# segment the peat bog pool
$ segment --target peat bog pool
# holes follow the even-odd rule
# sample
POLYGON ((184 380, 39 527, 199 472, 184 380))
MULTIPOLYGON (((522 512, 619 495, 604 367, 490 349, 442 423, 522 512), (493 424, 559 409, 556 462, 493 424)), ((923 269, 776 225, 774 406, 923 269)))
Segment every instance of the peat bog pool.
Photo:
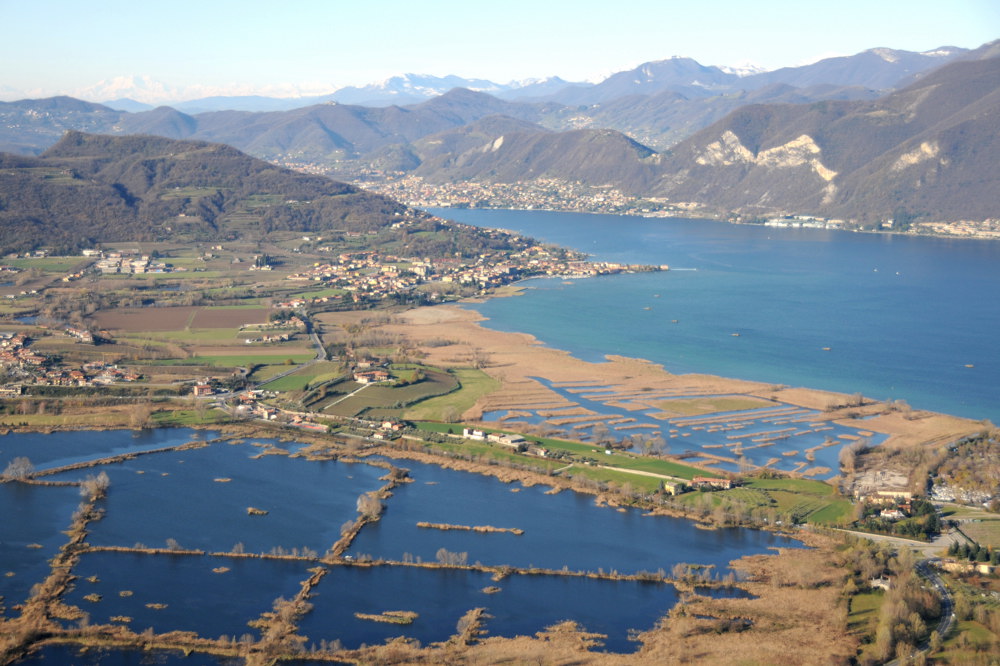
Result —
MULTIPOLYGON (((80 613, 62 621, 65 629, 81 623, 125 626, 134 633, 188 631, 207 639, 259 640, 260 630, 247 625, 272 609, 277 599, 292 599, 315 572, 321 572, 309 590, 310 609, 297 620, 297 631, 309 645, 335 645, 351 649, 404 636, 428 643, 448 640, 469 610, 486 609, 480 627, 484 636, 531 635, 561 621, 573 620, 586 630, 606 635, 603 650, 632 653, 640 644, 629 637, 652 626, 679 601, 675 585, 663 580, 635 580, 635 574, 670 572, 677 563, 706 565, 718 575, 727 573, 730 560, 780 547, 799 547, 798 542, 768 532, 741 528, 705 530, 691 521, 596 505, 593 496, 502 482, 494 478, 421 463, 373 457, 359 461, 310 460, 296 453, 302 447, 275 440, 221 437, 217 432, 176 429, 139 433, 116 431, 0 436, 0 467, 21 455, 51 473, 41 478, 54 483, 73 483, 103 471, 111 482, 105 497, 94 504, 104 515, 88 524, 85 546, 72 570, 75 579, 61 600, 80 613), (386 493, 382 517, 361 527, 341 559, 325 557, 360 513, 359 497, 383 489, 390 466, 409 469, 409 480, 386 493), (504 528, 485 532, 427 527, 417 523, 504 528), (407 611, 410 622, 385 622, 382 613, 407 611), (89 462, 96 466, 59 471, 59 467, 89 462), (139 454, 124 460, 106 460, 122 453, 139 454)), ((7 517, 0 531, 0 588, 5 616, 10 619, 49 572, 49 561, 64 543, 81 495, 76 485, 31 485, 10 481, 0 485, 0 510, 7 517)), ((147 663, 128 650, 93 650, 77 658, 76 647, 49 644, 24 663, 147 663)), ((179 653, 165 651, 147 655, 155 663, 175 663, 179 653)), ((741 594, 713 588, 711 594, 741 594)))

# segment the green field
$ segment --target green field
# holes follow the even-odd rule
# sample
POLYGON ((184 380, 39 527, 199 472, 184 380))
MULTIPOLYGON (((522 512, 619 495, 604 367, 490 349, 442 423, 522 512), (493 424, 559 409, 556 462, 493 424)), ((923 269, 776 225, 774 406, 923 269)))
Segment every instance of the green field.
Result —
POLYGON ((661 480, 651 477, 633 474, 623 471, 618 471, 584 465, 574 465, 562 473, 571 476, 580 475, 599 482, 612 482, 619 486, 629 483, 633 488, 649 492, 654 492, 659 489, 661 480))
POLYGON ((318 289, 311 289, 299 291, 292 291, 287 294, 289 298, 318 298, 342 296, 347 293, 347 290, 339 288, 320 288, 318 289))
POLYGON ((297 354, 279 355, 243 355, 195 356, 185 359, 175 359, 157 362, 154 364, 167 365, 200 365, 222 367, 242 367, 259 365, 291 365, 302 364, 315 357, 310 354, 297 354), (290 364, 286 362, 291 360, 290 364))
POLYGON ((980 519, 962 523, 960 527, 963 532, 982 546, 989 546, 993 548, 1000 548, 1000 516, 992 518, 980 519))
POLYGON ((188 427, 198 425, 209 425, 229 420, 229 415, 222 411, 213 408, 207 409, 200 413, 196 410, 178 410, 154 412, 152 416, 153 421, 157 427, 188 427))
POLYGON ((943 644, 941 652, 934 654, 936 664, 938 659, 948 664, 964 664, 977 663, 975 659, 977 655, 982 655, 984 651, 988 654, 995 638, 992 632, 980 623, 972 620, 965 620, 958 622, 948 638, 943 644))
POLYGON ((603 464, 612 466, 632 469, 690 480, 697 476, 720 478, 718 474, 667 460, 624 454, 615 453, 609 456, 605 455, 602 459, 603 464))
POLYGON ((428 398, 448 393, 458 388, 458 382, 455 377, 448 373, 427 370, 424 379, 416 383, 399 386, 377 384, 369 385, 354 395, 330 405, 321 407, 322 403, 318 403, 312 408, 327 414, 342 416, 356 416, 372 412, 371 416, 378 418, 387 418, 399 416, 398 410, 410 404, 416 403, 428 398))
MULTIPOLYGON (((877 589, 871 591, 856 594, 850 598, 849 611, 847 619, 848 632, 858 637, 863 641, 873 639, 876 629, 882 605, 884 601, 884 594, 882 590, 877 589)), ((871 643, 862 642, 861 655, 875 646, 871 643)))
POLYGON ((953 504, 945 504, 941 511, 941 518, 961 521, 960 530, 969 537, 984 546, 990 546, 994 548, 1000 548, 1000 515, 987 512, 983 508, 953 504))
POLYGON ((457 416, 463 413, 474 405, 479 398, 490 393, 499 387, 499 383, 480 370, 468 368, 461 368, 451 371, 461 387, 457 390, 437 397, 431 397, 407 408, 403 416, 407 419, 416 421, 433 420, 443 421, 450 413, 457 416))
MULTIPOLYGON (((835 496, 835 489, 827 483, 804 479, 781 478, 777 479, 750 479, 743 486, 723 491, 709 492, 713 505, 717 506, 727 499, 746 508, 773 509, 789 516, 793 521, 824 525, 842 525, 850 521, 853 507, 850 500, 835 496)), ((706 493, 690 493, 682 496, 680 501, 695 506, 706 493)))
MULTIPOLYGON (((652 491, 658 489, 663 479, 631 473, 627 470, 634 470, 690 480, 695 476, 717 476, 699 469, 671 461, 620 453, 605 454, 603 448, 577 442, 549 438, 527 437, 529 441, 536 442, 552 452, 560 451, 570 454, 571 458, 552 459, 557 468, 573 465, 567 473, 580 474, 599 481, 612 481, 619 484, 629 482, 635 487, 652 491), (579 464, 584 458, 596 461, 593 466, 579 464), (620 469, 607 469, 613 467, 620 469)), ((433 432, 459 434, 464 425, 435 422, 416 423, 418 429, 433 432)), ((488 444, 466 440, 464 446, 486 447, 495 450, 499 449, 488 444)), ((509 454, 521 460, 529 459, 534 461, 540 458, 518 454, 509 454)), ((486 433, 510 431, 491 429, 483 429, 486 433)))
POLYGON ((852 632, 858 632, 864 634, 873 633, 884 598, 884 593, 881 589, 857 594, 850 598, 850 610, 848 616, 848 629, 852 632))
POLYGON ((534 466, 550 471, 565 466, 558 461, 548 460, 533 457, 529 459, 525 456, 515 453, 504 448, 490 445, 485 443, 455 440, 454 442, 435 442, 428 444, 432 448, 441 451, 459 453, 496 460, 502 462, 510 462, 522 465, 528 462, 534 466))
POLYGON ((319 362, 279 379, 261 384, 261 388, 271 391, 285 392, 292 391, 302 391, 311 386, 316 386, 324 382, 333 380, 341 376, 339 369, 339 364, 332 362, 319 362))
POLYGON ((77 266, 84 262, 91 261, 81 256, 72 257, 47 257, 12 259, 4 259, 2 264, 22 269, 28 269, 35 268, 45 272, 52 272, 61 273, 68 272, 77 266))
POLYGON ((147 280, 151 281, 172 280, 178 279, 183 280, 206 280, 217 279, 226 275, 226 272, 214 270, 198 271, 189 270, 189 271, 163 273, 125 274, 106 274, 101 276, 101 280, 147 280))

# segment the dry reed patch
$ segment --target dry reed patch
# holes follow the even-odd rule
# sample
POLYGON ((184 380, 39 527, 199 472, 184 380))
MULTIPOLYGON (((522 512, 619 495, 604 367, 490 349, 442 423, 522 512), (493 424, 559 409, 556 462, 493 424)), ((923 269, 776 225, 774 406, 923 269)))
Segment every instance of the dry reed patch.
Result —
POLYGON ((639 402, 626 401, 622 401, 616 398, 604 402, 605 405, 613 408, 631 412, 643 410, 650 408, 648 406, 639 402))
POLYGON ((835 540, 824 536, 809 534, 802 537, 813 549, 781 549, 779 555, 762 555, 744 558, 735 562, 734 567, 748 574, 750 581, 740 585, 758 597, 754 599, 712 599, 695 595, 673 611, 660 627, 641 635, 644 647, 636 655, 636 663, 787 664, 816 664, 845 663, 856 651, 857 641, 846 632, 846 605, 840 593, 845 572, 830 562, 836 561, 835 540))
POLYGON ((860 426, 869 431, 873 431, 891 435, 885 444, 902 446, 935 445, 953 441, 962 437, 978 433, 983 428, 981 423, 949 415, 926 412, 914 412, 915 418, 908 418, 899 412, 878 415, 860 422, 853 419, 837 420, 838 424, 853 427, 860 426))
POLYGON ((576 623, 569 621, 549 627, 532 637, 522 636, 514 638, 486 638, 460 652, 453 653, 455 658, 451 663, 473 666, 484 666, 488 664, 543 664, 547 666, 592 664, 596 665, 633 664, 643 663, 632 656, 598 652, 604 635, 585 632, 576 623))

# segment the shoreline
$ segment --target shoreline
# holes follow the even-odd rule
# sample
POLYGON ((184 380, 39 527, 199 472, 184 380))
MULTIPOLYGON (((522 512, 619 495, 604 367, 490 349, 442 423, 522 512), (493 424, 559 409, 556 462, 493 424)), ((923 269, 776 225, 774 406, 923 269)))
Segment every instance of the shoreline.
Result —
POLYGON ((852 396, 828 390, 772 384, 758 381, 698 373, 673 374, 659 364, 643 359, 607 354, 600 363, 581 360, 570 352, 549 346, 528 333, 499 331, 484 325, 487 318, 459 303, 414 308, 397 314, 393 323, 382 325, 381 329, 408 339, 416 346, 429 340, 448 339, 452 344, 440 347, 421 346, 426 355, 424 362, 445 367, 468 367, 471 358, 488 356, 481 370, 500 383, 500 388, 485 395, 461 415, 463 419, 482 423, 484 413, 525 401, 558 403, 563 399, 536 379, 541 378, 555 385, 613 386, 618 390, 636 393, 653 389, 691 398, 708 395, 736 395, 768 400, 819 411, 823 419, 862 430, 873 431, 888 436, 884 444, 909 446, 947 443, 982 430, 982 422, 942 413, 915 409, 906 415, 890 410, 890 405, 882 401, 867 400, 863 406, 831 408, 832 405, 846 405, 852 396))

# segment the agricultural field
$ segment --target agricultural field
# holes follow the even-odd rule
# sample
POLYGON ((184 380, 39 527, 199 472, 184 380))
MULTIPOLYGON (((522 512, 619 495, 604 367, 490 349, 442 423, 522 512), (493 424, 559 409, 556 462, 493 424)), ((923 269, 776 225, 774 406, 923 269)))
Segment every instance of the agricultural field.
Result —
POLYGON ((266 322, 270 313, 270 309, 257 307, 223 306, 208 307, 196 306, 128 309, 98 312, 92 317, 100 328, 112 331, 141 332, 181 331, 191 329, 232 329, 243 325, 266 322))
POLYGON ((47 273, 64 273, 69 272, 80 266, 92 263, 92 260, 81 256, 70 256, 66 257, 46 257, 11 259, 3 259, 2 264, 8 266, 25 270, 35 269, 47 273))
POLYGON ((326 403, 318 403, 312 408, 325 414, 340 416, 359 416, 363 415, 375 418, 391 418, 400 416, 402 408, 428 398, 445 394, 455 390, 459 387, 458 380, 447 372, 428 370, 424 372, 425 378, 417 383, 400 386, 395 386, 375 384, 364 386, 352 395, 343 399, 339 398, 326 403))
POLYGON ((329 362, 320 362, 301 369, 279 379, 261 384, 260 388, 270 391, 288 392, 295 391, 302 391, 336 379, 343 375, 339 363, 329 362))
POLYGON ((994 549, 1000 548, 1000 516, 993 514, 993 518, 977 518, 961 524, 960 529, 969 537, 981 545, 990 547, 994 549))
MULTIPOLYGON (((691 479, 696 476, 716 476, 703 470, 666 460, 615 452, 606 455, 604 448, 577 442, 549 438, 527 437, 529 441, 535 442, 551 451, 569 454, 571 458, 552 458, 544 460, 547 467, 551 462, 557 468, 567 468, 566 474, 572 475, 579 474, 595 480, 620 484, 627 482, 634 487, 651 492, 657 490, 667 478, 691 479), (583 460, 595 461, 584 465, 583 460)), ((462 440, 462 444, 457 444, 463 451, 480 453, 484 451, 503 452, 506 457, 521 461, 530 460, 533 465, 543 460, 538 457, 512 453, 498 446, 470 440, 462 440)), ((421 422, 417 424, 418 429, 431 432, 459 434, 465 426, 456 423, 421 422)), ((484 433, 505 432, 501 430, 485 429, 484 433)))
POLYGON ((716 507, 726 501, 750 509, 773 509, 788 516, 796 522, 833 526, 846 524, 852 518, 852 505, 850 500, 836 496, 834 487, 822 482, 804 479, 784 478, 775 479, 753 478, 743 486, 728 490, 705 493, 698 492, 682 495, 681 501, 695 507, 703 496, 708 496, 716 507))
POLYGON ((447 417, 460 415, 473 407, 480 398, 498 389, 499 383, 481 370, 470 368, 458 368, 451 371, 459 384, 459 389, 444 395, 429 398, 407 408, 403 417, 410 420, 436 420, 440 421, 449 420, 447 417))
MULTIPOLYGON (((853 595, 850 599, 850 603, 847 621, 848 632, 863 641, 874 638, 884 597, 884 591, 876 589, 869 592, 865 592, 853 595)), ((862 657, 874 646, 870 643, 862 643, 861 653, 862 657)))
POLYGON ((165 365, 198 365, 228 368, 241 367, 251 367, 257 365, 284 365, 286 370, 295 365, 304 363, 314 358, 314 354, 300 353, 278 354, 266 354, 252 355, 235 353, 233 354, 197 355, 182 359, 177 359, 156 362, 165 365))

